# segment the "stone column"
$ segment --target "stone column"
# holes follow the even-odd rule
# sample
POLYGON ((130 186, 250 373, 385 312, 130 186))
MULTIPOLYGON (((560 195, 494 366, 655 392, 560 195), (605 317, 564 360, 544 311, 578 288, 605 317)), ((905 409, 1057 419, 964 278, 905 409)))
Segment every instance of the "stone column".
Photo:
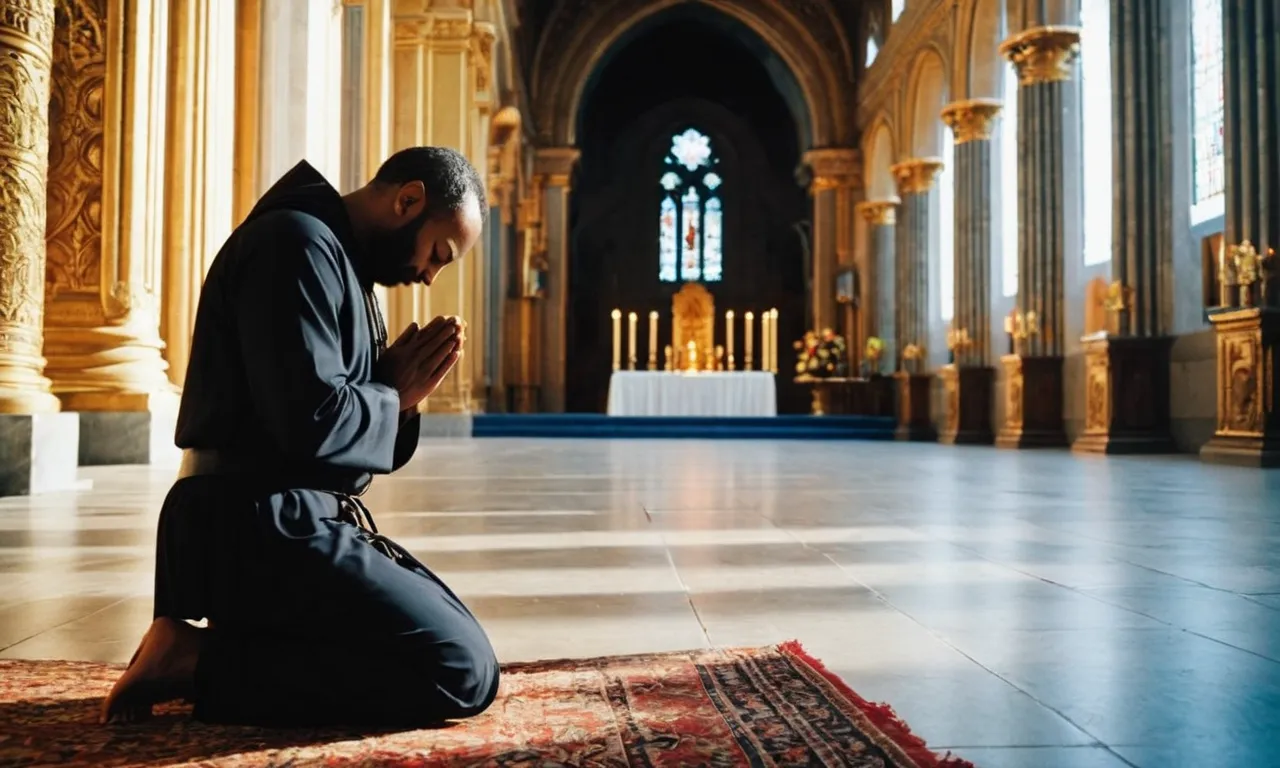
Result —
POLYGON ((75 415, 58 413, 60 404, 43 372, 42 336, 45 296, 47 197, 46 179, 49 160, 48 108, 51 90, 52 44, 55 22, 55 0, 0 0, 0 495, 25 494, 74 487, 78 428, 75 415))
POLYGON ((942 121, 954 132, 955 145, 955 313, 949 339, 955 361, 941 370, 946 395, 947 411, 940 439, 943 443, 988 444, 994 441, 992 402, 995 370, 991 365, 990 334, 990 312, 992 247, 991 174, 993 152, 991 138, 993 124, 1002 107, 999 102, 987 98, 952 103, 941 112, 942 121))
POLYGON ((1111 3, 1111 20, 1113 145, 1112 152, 1114 171, 1112 281, 1107 306, 1111 318, 1108 329, 1083 338, 1086 363, 1085 428, 1073 445, 1073 450, 1102 453, 1155 453, 1175 450, 1170 430, 1170 337, 1165 336, 1171 290, 1172 211, 1169 64, 1166 48, 1169 9, 1159 2, 1141 10, 1135 4, 1111 3))
POLYGON ((1017 448, 1066 445, 1063 414, 1064 252, 1065 213, 1064 142, 1065 116, 1063 95, 1079 45, 1079 28, 1048 26, 1029 29, 1002 43, 1001 52, 1014 63, 1020 82, 1018 118, 1019 144, 1019 286, 1014 334, 1015 354, 1001 358, 1007 379, 1005 421, 996 443, 1002 447, 1017 448))
POLYGON ((851 263, 853 248, 853 195, 860 183, 860 160, 858 150, 849 148, 825 148, 808 151, 803 158, 814 174, 809 189, 813 202, 813 216, 811 326, 816 329, 837 327, 835 277, 838 266, 851 263))
POLYGON ((1226 223, 1226 288, 1222 293, 1235 299, 1234 304, 1211 314, 1217 349, 1217 431, 1201 451, 1202 459, 1213 462, 1268 467, 1280 466, 1280 362, 1280 285, 1276 279, 1280 263, 1273 254, 1280 245, 1280 98, 1280 74, 1274 42, 1280 35, 1280 11, 1271 0, 1224 0, 1226 223))
POLYGON ((865 349, 861 351, 862 369, 856 374, 868 380, 866 398, 858 407, 858 412, 867 415, 894 415, 895 380, 884 374, 886 362, 895 360, 894 344, 895 270, 895 240, 897 199, 861 202, 857 207, 866 222, 866 254, 862 288, 863 308, 863 338, 878 337, 882 345, 879 359, 874 360, 867 358, 865 349))
MULTIPOLYGON (((478 115, 474 59, 477 27, 469 8, 422 8, 423 4, 394 6, 391 88, 391 151, 417 145, 452 146, 483 168, 487 147, 475 148, 478 115)), ((481 246, 440 273, 433 286, 398 287, 387 292, 389 334, 394 337, 410 322, 424 323, 438 315, 460 315, 474 328, 483 324, 483 307, 475 305, 474 276, 483 254, 481 246)), ((483 356, 470 350, 423 407, 424 412, 442 416, 423 420, 424 433, 444 435, 468 434, 472 409, 473 360, 483 356)))
POLYGON ((914 158, 899 163, 891 167, 901 200, 896 229, 895 321, 898 391, 898 439, 932 440, 937 437, 930 414, 932 376, 927 370, 927 342, 929 335, 929 312, 930 196, 944 161, 938 158, 914 158))
POLYGON ((169 381, 160 333, 164 228, 169 9, 168 0, 99 0, 84 3, 59 1, 53 56, 50 145, 46 339, 47 373, 65 410, 81 412, 80 464, 176 463, 179 454, 173 444, 178 389, 169 381))
MULTIPOLYGON (((493 253, 493 232, 502 226, 500 217, 489 216, 486 220, 485 230, 470 255, 464 290, 468 292, 468 352, 459 363, 463 370, 459 373, 466 381, 472 411, 486 410, 492 378, 492 362, 488 353, 490 335, 498 332, 490 324, 489 280, 491 269, 499 269, 500 253, 493 253)), ((471 163, 485 179, 489 164, 491 124, 494 104, 497 97, 493 53, 497 32, 493 23, 478 21, 473 24, 470 41, 471 110, 469 116, 471 134, 466 153, 471 163)), ((488 195, 487 205, 491 207, 495 201, 488 195)))
POLYGON ((534 165, 535 187, 543 189, 541 229, 542 252, 534 268, 542 274, 541 294, 543 298, 542 329, 542 360, 541 391, 543 412, 564 412, 567 353, 566 345, 569 277, 569 244, 568 217, 572 172, 581 152, 573 147, 553 147, 536 149, 534 165))

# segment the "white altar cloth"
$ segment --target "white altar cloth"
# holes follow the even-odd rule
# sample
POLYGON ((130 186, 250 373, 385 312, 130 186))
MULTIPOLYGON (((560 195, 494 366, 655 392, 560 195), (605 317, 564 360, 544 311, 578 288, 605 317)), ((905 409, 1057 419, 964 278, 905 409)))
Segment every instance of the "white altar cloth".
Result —
POLYGON ((681 373, 658 371, 615 371, 611 376, 607 411, 609 416, 770 417, 777 415, 775 375, 771 372, 755 371, 681 373))

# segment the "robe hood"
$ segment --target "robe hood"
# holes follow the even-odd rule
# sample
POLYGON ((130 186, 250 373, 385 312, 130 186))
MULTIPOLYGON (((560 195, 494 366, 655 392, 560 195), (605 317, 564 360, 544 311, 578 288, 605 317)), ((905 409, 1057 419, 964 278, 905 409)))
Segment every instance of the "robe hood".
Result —
POLYGON ((286 210, 300 212, 314 217, 324 223, 340 241, 348 257, 358 264, 357 241, 342 197, 323 175, 306 161, 302 160, 286 173, 262 196, 246 218, 246 224, 268 213, 286 210))

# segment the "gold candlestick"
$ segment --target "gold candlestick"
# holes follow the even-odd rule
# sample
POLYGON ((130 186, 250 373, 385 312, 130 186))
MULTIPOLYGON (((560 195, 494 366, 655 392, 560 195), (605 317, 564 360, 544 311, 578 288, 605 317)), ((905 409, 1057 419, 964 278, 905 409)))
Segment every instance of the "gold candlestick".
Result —
POLYGON ((673 369, 673 349, 671 345, 665 345, 664 352, 664 370, 670 373, 673 369))
POLYGON ((629 370, 635 370, 637 359, 636 351, 637 337, 637 314, 631 311, 628 318, 629 322, 628 337, 628 362, 629 370))
POLYGON ((652 310, 649 315, 649 353, 648 370, 655 370, 657 363, 658 312, 652 310))
POLYGON ((727 369, 731 371, 735 370, 734 326, 734 318, 735 314, 733 310, 727 310, 725 314, 727 358, 727 369))
POLYGON ((621 343, 621 323, 620 325, 621 314, 620 310, 615 308, 611 313, 612 323, 612 338, 613 342, 612 368, 615 372, 620 369, 621 343))
POLYGON ((749 311, 744 314, 744 370, 751 370, 753 362, 753 329, 754 313, 749 311))
POLYGON ((769 371, 777 373, 778 357, 778 330, 777 326, 778 316, 778 310, 774 308, 769 311, 770 317, 770 332, 771 336, 770 343, 770 358, 769 371))

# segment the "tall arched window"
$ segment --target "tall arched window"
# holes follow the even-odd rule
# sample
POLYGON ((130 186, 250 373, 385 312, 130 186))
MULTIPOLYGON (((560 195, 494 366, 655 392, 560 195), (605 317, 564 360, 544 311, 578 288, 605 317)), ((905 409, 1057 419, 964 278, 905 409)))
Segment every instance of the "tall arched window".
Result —
POLYGON ((722 279, 722 224, 723 210, 718 191, 723 180, 715 169, 719 161, 712 148, 709 137, 692 127, 672 136, 670 149, 664 160, 660 183, 664 193, 660 208, 659 227, 659 279, 664 282, 691 281, 716 282, 722 279))
POLYGON ((948 323, 954 316, 955 299, 954 246, 955 223, 954 164, 955 157, 954 142, 950 129, 944 129, 942 158, 944 165, 939 175, 940 230, 939 235, 939 279, 941 319, 948 323))
POLYGON ((1017 72, 1011 63, 1005 66, 1003 88, 1003 106, 1000 119, 1000 148, 1001 220, 1001 283, 1003 296, 1015 296, 1018 291, 1018 219, 1019 201, 1018 178, 1018 101, 1019 85, 1017 72))
POLYGON ((866 47, 866 57, 865 66, 870 67, 878 56, 879 51, 879 47, 875 39, 874 35, 868 37, 866 47))
POLYGON ((1085 191, 1083 214, 1083 258, 1086 265, 1102 264, 1110 260, 1112 248, 1112 197, 1109 193, 1115 184, 1112 163, 1112 108, 1110 22, 1110 0, 1084 0, 1081 9, 1081 63, 1083 98, 1083 187, 1085 191))
POLYGON ((892 0, 891 7, 891 14, 892 12, 891 21, 896 22, 905 9, 906 0, 892 0))
POLYGON ((1224 97, 1223 0, 1192 0, 1192 43, 1193 89, 1192 93, 1193 131, 1193 198, 1192 223, 1198 223, 1223 214, 1225 207, 1224 97))

